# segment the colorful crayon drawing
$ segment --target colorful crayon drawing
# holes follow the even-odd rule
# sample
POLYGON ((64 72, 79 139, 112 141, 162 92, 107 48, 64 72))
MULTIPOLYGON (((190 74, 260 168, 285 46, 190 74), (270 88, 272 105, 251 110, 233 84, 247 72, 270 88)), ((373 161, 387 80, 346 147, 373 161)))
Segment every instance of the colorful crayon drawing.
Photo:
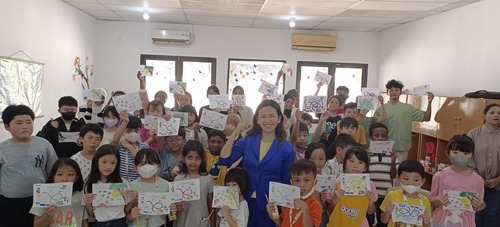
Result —
POLYGON ((125 111, 129 112, 142 109, 142 105, 138 91, 134 93, 132 93, 124 95, 119 96, 115 96, 112 98, 114 105, 116 108, 118 112, 125 111))
POLYGON ((214 186, 213 192, 213 196, 212 207, 218 208, 222 208, 223 206, 227 206, 231 209, 238 209, 239 203, 239 196, 238 189, 234 187, 216 186, 214 186))
POLYGON ((345 191, 344 195, 355 196, 360 196, 365 195, 365 194, 370 188, 370 179, 369 174, 340 174, 341 189, 345 191))
POLYGON ((376 88, 362 88, 362 92, 361 96, 358 101, 358 105, 357 108, 360 109, 365 109, 374 110, 376 106, 378 98, 379 92, 380 91, 376 88))
POLYGON ((226 123, 227 121, 227 115, 222 114, 217 112, 205 109, 202 113, 199 124, 202 126, 210 128, 217 130, 223 131, 226 123))
POLYGON ((180 121, 180 126, 188 126, 188 113, 186 112, 181 112, 171 111, 170 113, 173 118, 178 118, 180 121))
POLYGON ((218 108, 222 111, 227 111, 231 106, 231 100, 230 100, 228 95, 209 95, 209 108, 213 109, 218 108))
POLYGON ((76 143, 79 137, 79 132, 60 132, 62 131, 58 132, 58 137, 59 143, 76 143))
POLYGON ((231 106, 238 106, 240 107, 246 105, 246 96, 244 95, 232 95, 232 102, 231 106))
POLYGON ((184 82, 180 81, 170 81, 169 84, 169 92, 171 93, 175 93, 179 94, 184 95, 186 91, 186 86, 188 85, 184 82))
POLYGON ((264 80, 263 79, 258 91, 265 95, 270 96, 277 94, 278 88, 277 86, 264 80))
POLYGON ((370 144, 369 151, 374 154, 377 153, 391 153, 394 145, 394 141, 371 141, 370 144))
POLYGON ((317 174, 316 179, 315 191, 319 192, 323 192, 325 190, 328 192, 333 192, 335 182, 336 178, 335 175, 318 175, 317 174))
POLYGON ((73 183, 53 183, 49 184, 34 184, 33 201, 33 207, 46 207, 50 205, 63 206, 71 205, 72 196, 73 190, 73 183))
POLYGON ((412 94, 418 96, 423 96, 427 95, 427 94, 430 90, 430 86, 428 85, 423 85, 421 86, 415 87, 413 90, 412 94))
POLYGON ((293 72, 291 67, 289 66, 291 65, 284 63, 281 69, 281 70, 284 74, 286 76, 291 76, 293 72))
POLYGON ((292 208, 294 208, 294 199, 299 198, 300 198, 300 188, 295 186, 274 182, 270 182, 269 189, 269 198, 270 202, 275 202, 276 204, 277 205, 292 208))
POLYGON ((325 85, 328 85, 332 79, 334 77, 332 76, 327 74, 319 71, 317 71, 315 77, 314 76, 314 81, 316 81, 325 85))
POLYGON ((110 206, 125 205, 124 192, 130 187, 125 183, 101 183, 97 184, 92 184, 92 192, 97 195, 92 202, 92 206, 97 207, 110 206))
POLYGON ((200 198, 200 179, 192 179, 190 180, 183 180, 179 181, 169 182, 170 192, 173 193, 172 202, 174 203, 182 201, 188 201, 199 200, 200 198))
POLYGON ((98 102, 99 101, 103 101, 104 97, 104 93, 103 95, 104 90, 100 88, 95 88, 97 89, 86 89, 82 91, 82 95, 84 99, 84 101, 94 101, 98 102))
POLYGON ((445 210, 461 210, 474 211, 471 202, 470 198, 474 197, 478 197, 478 194, 473 192, 469 192, 450 190, 444 190, 444 193, 448 195, 449 202, 450 203, 442 208, 445 210))
POLYGON ((161 193, 147 192, 145 193, 139 193, 138 198, 138 208, 140 209, 140 213, 144 215, 162 215, 169 214, 170 212, 170 199, 169 193, 161 193))
POLYGON ((424 214, 425 209, 424 206, 408 205, 400 203, 394 203, 394 207, 392 213, 392 218, 393 222, 397 222, 414 225, 421 226, 422 224, 422 220, 420 217, 420 215, 424 214))
POLYGON ((160 120, 164 118, 150 115, 146 115, 145 118, 144 124, 144 128, 147 129, 151 130, 154 129, 158 129, 159 123, 160 120))
POLYGON ((152 76, 153 74, 154 67, 152 66, 140 65, 140 72, 142 76, 152 76))
POLYGON ((161 119, 160 118, 157 132, 157 136, 161 136, 159 137, 165 136, 178 135, 179 128, 180 124, 180 120, 177 118, 171 118, 170 121, 166 121, 165 119, 161 119))
POLYGON ((313 113, 322 113, 326 111, 327 107, 327 97, 325 96, 305 96, 304 99, 303 106, 304 112, 313 113))

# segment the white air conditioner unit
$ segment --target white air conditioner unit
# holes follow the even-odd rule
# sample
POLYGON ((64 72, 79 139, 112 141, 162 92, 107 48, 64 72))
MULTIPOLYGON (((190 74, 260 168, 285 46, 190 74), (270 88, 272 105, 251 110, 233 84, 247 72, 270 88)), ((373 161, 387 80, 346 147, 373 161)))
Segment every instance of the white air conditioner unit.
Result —
POLYGON ((154 30, 151 37, 154 44, 166 44, 183 45, 187 45, 191 44, 191 33, 188 31, 179 31, 159 30, 154 30))

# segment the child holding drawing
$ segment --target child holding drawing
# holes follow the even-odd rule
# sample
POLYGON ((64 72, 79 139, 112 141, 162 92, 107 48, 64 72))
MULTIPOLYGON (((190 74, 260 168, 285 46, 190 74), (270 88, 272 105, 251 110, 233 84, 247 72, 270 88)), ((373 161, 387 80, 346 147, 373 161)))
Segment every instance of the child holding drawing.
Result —
POLYGON ((249 214, 248 205, 245 199, 244 194, 248 188, 249 180, 247 173, 241 168, 237 167, 228 171, 226 175, 225 181, 225 185, 231 187, 237 187, 239 194, 239 205, 237 210, 231 210, 228 206, 224 206, 218 213, 218 215, 221 219, 218 227, 246 227, 248 223, 249 214))
POLYGON ((433 215, 432 226, 452 226, 462 227, 475 226, 475 212, 483 209, 487 206, 483 200, 484 194, 484 181, 480 176, 469 167, 471 161, 474 154, 475 145, 471 138, 465 135, 455 135, 450 140, 447 147, 447 154, 450 159, 452 164, 441 171, 437 172, 432 179, 430 199, 434 209, 433 215), (445 209, 450 203, 452 196, 447 190, 453 190, 459 194, 463 193, 467 195, 463 198, 468 200, 470 208, 466 209, 466 207, 455 210, 445 209))
MULTIPOLYGON (((326 164, 327 156, 327 150, 323 144, 319 143, 313 143, 308 145, 305 154, 305 158, 314 162, 316 166, 317 170, 317 175, 322 175, 322 170, 326 164)), ((320 192, 315 192, 315 196, 322 206, 322 218, 321 223, 318 227, 325 227, 328 222, 330 215, 327 208, 329 203, 331 202, 331 194, 326 189, 320 192)))
MULTIPOLYGON (((317 168, 313 161, 302 159, 292 163, 290 167, 290 172, 292 185, 300 187, 300 198, 294 199, 294 209, 286 207, 282 207, 282 212, 279 217, 279 219, 273 219, 277 226, 295 226, 306 227, 319 226, 322 219, 322 209, 321 205, 313 195, 314 191, 314 187, 316 180, 317 168)), ((273 215, 276 211, 276 204, 272 202, 266 206, 269 217, 272 219, 273 215)))

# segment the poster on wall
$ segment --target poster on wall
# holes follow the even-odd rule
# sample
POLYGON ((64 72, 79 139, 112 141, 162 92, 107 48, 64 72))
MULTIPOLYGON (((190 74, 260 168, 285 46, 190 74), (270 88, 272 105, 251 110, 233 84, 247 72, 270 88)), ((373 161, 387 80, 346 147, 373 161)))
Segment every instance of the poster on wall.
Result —
POLYGON ((42 89, 44 65, 45 64, 32 61, 0 56, 0 115, 6 107, 13 104, 22 104, 31 108, 37 117, 42 115, 42 89))

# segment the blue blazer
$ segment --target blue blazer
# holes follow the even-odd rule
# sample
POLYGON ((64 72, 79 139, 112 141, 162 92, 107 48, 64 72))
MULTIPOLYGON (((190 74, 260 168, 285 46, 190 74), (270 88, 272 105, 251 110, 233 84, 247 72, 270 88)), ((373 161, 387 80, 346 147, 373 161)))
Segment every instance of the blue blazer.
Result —
POLYGON ((257 205, 261 211, 267 212, 266 209, 267 202, 265 195, 269 193, 269 181, 278 182, 286 184, 290 184, 290 165, 295 161, 295 157, 293 147, 286 139, 280 145, 277 137, 273 142, 269 150, 262 160, 259 163, 260 149, 260 145, 262 134, 258 132, 258 134, 247 136, 238 140, 232 149, 231 155, 227 158, 219 158, 219 164, 228 166, 236 162, 239 158, 243 157, 243 162, 244 168, 248 174, 250 180, 248 189, 246 192, 245 198, 249 199, 253 192, 256 192, 257 205))

